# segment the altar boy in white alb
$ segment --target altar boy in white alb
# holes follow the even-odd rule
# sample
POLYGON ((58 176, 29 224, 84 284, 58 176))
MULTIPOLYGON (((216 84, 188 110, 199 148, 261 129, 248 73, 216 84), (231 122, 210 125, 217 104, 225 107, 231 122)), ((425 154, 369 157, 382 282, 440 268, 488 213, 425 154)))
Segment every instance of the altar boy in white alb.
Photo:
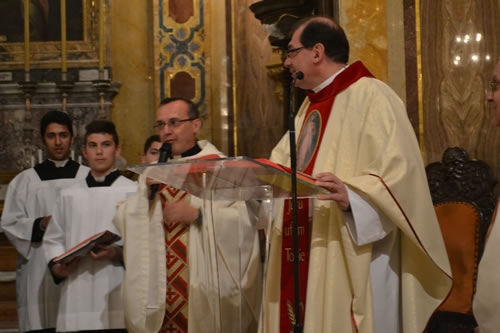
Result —
POLYGON ((71 119, 66 113, 58 111, 49 111, 42 118, 40 124, 40 134, 47 153, 47 159, 31 168, 23 171, 16 176, 9 185, 1 221, 1 228, 18 252, 16 276, 17 311, 18 315, 20 332, 27 332, 43 330, 47 332, 53 332, 55 327, 59 287, 55 285, 48 272, 42 244, 45 230, 51 222, 51 213, 58 193, 62 189, 85 177, 90 169, 75 162, 69 158, 71 146, 73 142, 73 129, 71 119))
POLYGON ((102 331, 125 332, 124 318, 120 293, 120 285, 123 278, 124 270, 121 260, 121 248, 115 245, 102 247, 100 251, 90 252, 89 256, 78 258, 68 264, 54 263, 53 259, 82 241, 101 231, 108 230, 118 233, 112 222, 118 202, 125 199, 136 192, 136 183, 120 175, 114 166, 116 157, 121 153, 114 123, 107 121, 95 121, 86 126, 84 154, 89 163, 91 170, 86 179, 61 192, 53 212, 53 221, 47 229, 44 240, 46 257, 54 279, 62 287, 56 328, 57 332, 82 331, 102 331))

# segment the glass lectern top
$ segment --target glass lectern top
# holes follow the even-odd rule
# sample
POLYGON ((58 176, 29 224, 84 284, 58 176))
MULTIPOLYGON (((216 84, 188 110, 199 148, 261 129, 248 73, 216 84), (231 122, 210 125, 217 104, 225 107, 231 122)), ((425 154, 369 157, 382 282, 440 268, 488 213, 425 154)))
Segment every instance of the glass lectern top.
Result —
MULTIPOLYGON (((275 164, 265 159, 253 159, 242 156, 238 157, 207 159, 198 159, 179 162, 173 161, 157 164, 145 164, 130 166, 129 170, 146 176, 202 198, 209 198, 213 200, 237 200, 262 199, 267 196, 259 194, 260 190, 250 190, 261 188, 265 191, 272 190, 274 198, 291 198, 291 177, 289 168, 275 164)), ((326 189, 316 186, 312 177, 303 174, 297 173, 297 196, 302 198, 313 197, 319 194, 330 194, 326 189)))

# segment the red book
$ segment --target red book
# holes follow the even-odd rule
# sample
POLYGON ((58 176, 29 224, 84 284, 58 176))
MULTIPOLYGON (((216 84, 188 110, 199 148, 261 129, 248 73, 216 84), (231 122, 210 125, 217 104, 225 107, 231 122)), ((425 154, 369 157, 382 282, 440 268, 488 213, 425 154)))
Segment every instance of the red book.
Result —
POLYGON ((108 230, 100 232, 83 241, 77 245, 55 258, 53 260, 54 263, 63 262, 61 263, 67 264, 71 262, 74 258, 78 257, 85 256, 91 251, 98 245, 109 245, 121 239, 120 236, 108 230))
MULTIPOLYGON (((287 167, 280 164, 275 163, 267 159, 261 158, 259 159, 255 159, 257 162, 268 165, 287 174, 291 174, 292 171, 290 167, 287 167)), ((299 171, 296 172, 297 178, 298 179, 303 180, 303 181, 316 186, 316 178, 313 177, 309 175, 299 171)))

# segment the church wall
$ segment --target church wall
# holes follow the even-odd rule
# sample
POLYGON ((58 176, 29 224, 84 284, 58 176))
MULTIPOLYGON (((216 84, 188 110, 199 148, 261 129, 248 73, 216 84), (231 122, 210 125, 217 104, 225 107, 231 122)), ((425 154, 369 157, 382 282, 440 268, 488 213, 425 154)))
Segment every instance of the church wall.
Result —
POLYGON ((443 1, 420 0, 421 41, 421 60, 423 91, 421 103, 423 107, 423 130, 425 141, 425 156, 427 162, 439 160, 446 147, 459 146, 468 151, 471 157, 483 160, 493 167, 497 180, 500 176, 500 129, 492 127, 490 109, 486 100, 486 94, 494 65, 500 58, 500 4, 498 0, 489 0, 477 1, 473 0, 443 1))
POLYGON ((405 56, 403 2, 394 0, 339 0, 339 23, 344 29, 350 42, 350 63, 360 60, 364 63, 374 76, 390 85, 403 100, 405 100, 405 79, 404 60, 405 56))
POLYGON ((145 140, 149 135, 154 134, 153 124, 155 119, 156 106, 154 102, 153 68, 152 25, 152 0, 129 0, 117 2, 111 1, 110 6, 111 28, 110 32, 111 60, 113 75, 113 79, 121 84, 120 92, 113 101, 112 118, 117 127, 122 147, 122 156, 127 160, 128 164, 135 164, 140 163, 140 158, 145 140))
POLYGON ((238 148, 238 155, 244 155, 256 158, 261 157, 269 157, 271 150, 277 143, 286 130, 287 124, 282 105, 283 92, 276 88, 280 83, 271 78, 273 65, 278 64, 278 69, 282 68, 280 55, 273 51, 268 39, 269 35, 260 22, 249 9, 250 4, 257 2, 256 0, 233 0, 234 8, 233 13, 234 17, 235 63, 236 70, 234 83, 236 92, 237 118, 238 148))
POLYGON ((420 143, 425 164, 440 160, 446 147, 460 146, 470 153, 471 157, 483 160, 493 168, 496 178, 500 178, 500 131, 491 125, 491 111, 486 99, 486 93, 494 65, 499 60, 500 16, 500 3, 496 0, 475 1, 471 0, 450 1, 412 0, 399 1, 391 0, 339 0, 339 20, 351 43, 351 61, 362 60, 376 77, 389 84, 407 104, 407 110, 420 143), (469 41, 463 41, 468 34, 469 41))
POLYGON ((231 25, 227 23, 230 18, 230 7, 226 7, 228 1, 192 0, 188 1, 168 0, 153 0, 153 16, 154 74, 155 92, 154 96, 156 106, 164 97, 183 97, 192 100, 198 108, 204 126, 198 134, 198 138, 210 140, 226 154, 233 155, 233 141, 234 136, 232 123, 233 115, 232 91, 231 87, 232 65, 230 38, 231 25))

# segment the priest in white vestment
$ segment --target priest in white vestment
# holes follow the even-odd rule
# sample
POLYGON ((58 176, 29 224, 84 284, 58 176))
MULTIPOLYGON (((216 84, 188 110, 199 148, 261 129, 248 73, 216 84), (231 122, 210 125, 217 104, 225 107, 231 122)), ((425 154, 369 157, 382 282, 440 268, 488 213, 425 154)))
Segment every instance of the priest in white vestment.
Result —
MULTIPOLYGON (((125 317, 128 331, 137 333, 158 332, 252 332, 256 331, 260 310, 262 272, 256 227, 249 221, 245 204, 241 202, 215 202, 202 199, 168 185, 162 185, 153 201, 149 200, 151 181, 141 175, 136 195, 119 206, 114 222, 123 237, 124 247, 125 278, 122 288, 125 310, 125 317)), ((161 140, 171 145, 171 158, 176 162, 189 160, 223 157, 222 153, 208 141, 196 139, 196 135, 202 125, 193 102, 182 98, 167 98, 161 103, 157 113, 157 127, 161 140)))
MULTIPOLYGON (((500 327, 500 274, 498 270, 498 257, 500 254, 500 218, 498 212, 498 202, 497 209, 489 230, 487 237, 483 254, 478 269, 476 288, 473 304, 473 312, 479 327, 479 332, 484 333, 495 333, 499 331, 500 327)), ((492 112, 492 122, 494 126, 500 127, 500 60, 496 65, 490 85, 490 89, 487 95, 487 99, 490 104, 492 112)))
MULTIPOLYGON (((309 230, 309 234, 299 235, 301 257, 307 259, 299 261, 301 313, 305 332, 380 333, 422 333, 433 312, 446 297, 451 287, 451 273, 444 243, 433 207, 418 144, 403 103, 390 88, 377 79, 359 62, 348 65, 349 45, 343 29, 330 19, 317 17, 304 20, 298 23, 289 43, 285 65, 297 79, 295 85, 309 92, 295 119, 295 125, 299 134, 297 156, 306 160, 297 161, 303 168, 299 170, 317 178, 317 184, 333 192, 302 204, 307 210, 298 209, 300 230, 309 230), (315 131, 309 140, 302 139, 313 126, 315 131)), ((289 310, 294 301, 293 278, 288 278, 293 262, 283 255, 291 245, 287 232, 290 219, 287 208, 274 221, 271 237, 270 260, 266 283, 263 330, 267 332, 289 332, 295 322, 295 314, 289 310)), ((284 165, 290 165, 290 150, 287 132, 272 152, 271 160, 284 165)))
POLYGON ((120 175, 119 171, 115 169, 115 161, 120 152, 115 126, 110 121, 95 121, 86 126, 85 146, 83 152, 91 168, 86 178, 69 188, 62 190, 53 212, 53 221, 47 229, 44 240, 45 254, 55 281, 59 283, 61 288, 61 297, 58 310, 57 325, 57 332, 89 331, 104 332, 108 330, 126 332, 120 290, 124 272, 120 254, 120 247, 105 245, 98 250, 92 250, 88 256, 75 258, 70 264, 54 263, 53 259, 85 240, 98 233, 107 230, 118 233, 112 222, 118 202, 130 197, 137 189, 137 184, 120 175))
POLYGON ((71 120, 67 114, 59 111, 50 111, 42 117, 40 124, 40 131, 43 143, 47 151, 47 159, 39 164, 18 174, 9 185, 1 220, 1 228, 18 252, 16 276, 17 311, 20 332, 26 332, 45 329, 55 329, 59 295, 59 287, 55 285, 48 271, 42 244, 45 230, 51 222, 51 216, 56 198, 60 191, 86 176, 89 169, 80 165, 69 158, 71 146, 73 142, 73 129, 71 120))

